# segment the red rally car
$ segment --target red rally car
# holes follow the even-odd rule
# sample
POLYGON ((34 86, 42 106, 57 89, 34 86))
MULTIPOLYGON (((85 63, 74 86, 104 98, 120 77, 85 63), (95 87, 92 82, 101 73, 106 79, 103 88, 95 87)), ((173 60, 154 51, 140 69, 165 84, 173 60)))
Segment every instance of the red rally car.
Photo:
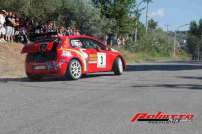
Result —
POLYGON ((31 80, 39 80, 45 76, 52 76, 61 78, 77 80, 77 79, 81 78, 82 75, 99 72, 108 72, 113 71, 115 75, 121 75, 126 67, 126 63, 123 57, 119 51, 112 49, 108 49, 108 47, 104 44, 93 37, 85 35, 75 36, 70 36, 48 35, 41 35, 36 38, 34 42, 26 45, 22 48, 22 53, 27 53, 25 64, 25 68, 27 76, 31 80))

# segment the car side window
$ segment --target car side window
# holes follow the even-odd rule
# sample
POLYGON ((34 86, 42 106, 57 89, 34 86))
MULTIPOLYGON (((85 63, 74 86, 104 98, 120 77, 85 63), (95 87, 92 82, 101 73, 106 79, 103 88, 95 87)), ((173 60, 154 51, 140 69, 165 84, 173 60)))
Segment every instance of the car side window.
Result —
POLYGON ((90 39, 83 39, 82 42, 84 44, 84 48, 97 49, 98 48, 102 49, 100 45, 95 41, 90 39))
POLYGON ((77 48, 83 48, 84 45, 83 44, 79 39, 72 39, 71 42, 72 47, 77 48))
POLYGON ((77 48, 92 49, 99 49, 97 48, 104 50, 106 50, 100 46, 102 46, 103 45, 99 45, 99 43, 93 40, 89 39, 72 39, 71 42, 72 47, 77 48))

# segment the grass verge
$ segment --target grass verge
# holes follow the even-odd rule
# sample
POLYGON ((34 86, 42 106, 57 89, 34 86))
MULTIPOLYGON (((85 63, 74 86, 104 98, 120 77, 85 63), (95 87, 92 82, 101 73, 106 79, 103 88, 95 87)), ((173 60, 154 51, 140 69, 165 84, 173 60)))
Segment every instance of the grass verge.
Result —
POLYGON ((175 57, 173 56, 167 56, 160 54, 152 54, 145 52, 131 52, 120 47, 121 48, 114 48, 120 51, 126 60, 128 64, 136 63, 151 62, 155 62, 172 61, 185 61, 190 60, 190 56, 187 53, 183 52, 178 53, 175 57))

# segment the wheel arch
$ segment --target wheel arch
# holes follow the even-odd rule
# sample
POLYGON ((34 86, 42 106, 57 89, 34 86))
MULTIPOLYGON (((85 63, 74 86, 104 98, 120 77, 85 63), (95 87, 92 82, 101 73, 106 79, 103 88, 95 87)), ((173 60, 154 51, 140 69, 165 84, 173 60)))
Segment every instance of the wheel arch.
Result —
MULTIPOLYGON (((73 60, 75 59, 75 60, 78 60, 80 63, 82 67, 82 74, 85 74, 87 72, 87 64, 85 68, 85 64, 84 63, 85 61, 82 61, 82 59, 78 57, 73 57, 69 60, 69 63, 73 60), (85 69, 86 68, 86 69, 85 69)), ((68 68, 67 69, 69 68, 69 64, 68 64, 68 68)))
POLYGON ((117 58, 120 58, 123 64, 124 70, 126 70, 126 62, 122 55, 117 55, 113 62, 112 69, 113 69, 114 64, 117 58))

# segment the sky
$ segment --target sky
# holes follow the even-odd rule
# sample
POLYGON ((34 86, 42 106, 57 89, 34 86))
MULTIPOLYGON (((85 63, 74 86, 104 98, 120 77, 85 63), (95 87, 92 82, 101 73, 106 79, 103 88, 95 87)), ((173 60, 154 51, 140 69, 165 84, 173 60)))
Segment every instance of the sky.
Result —
MULTIPOLYGON (((158 25, 164 29, 164 30, 168 29, 166 27, 167 24, 170 32, 171 29, 172 31, 177 30, 186 30, 190 27, 188 25, 183 27, 182 25, 188 24, 192 21, 194 20, 198 21, 201 17, 202 19, 202 0, 153 0, 149 7, 149 17, 155 19, 153 20, 158 21, 158 25)), ((143 14, 141 18, 141 22, 142 20, 145 24, 145 15, 143 14)))

